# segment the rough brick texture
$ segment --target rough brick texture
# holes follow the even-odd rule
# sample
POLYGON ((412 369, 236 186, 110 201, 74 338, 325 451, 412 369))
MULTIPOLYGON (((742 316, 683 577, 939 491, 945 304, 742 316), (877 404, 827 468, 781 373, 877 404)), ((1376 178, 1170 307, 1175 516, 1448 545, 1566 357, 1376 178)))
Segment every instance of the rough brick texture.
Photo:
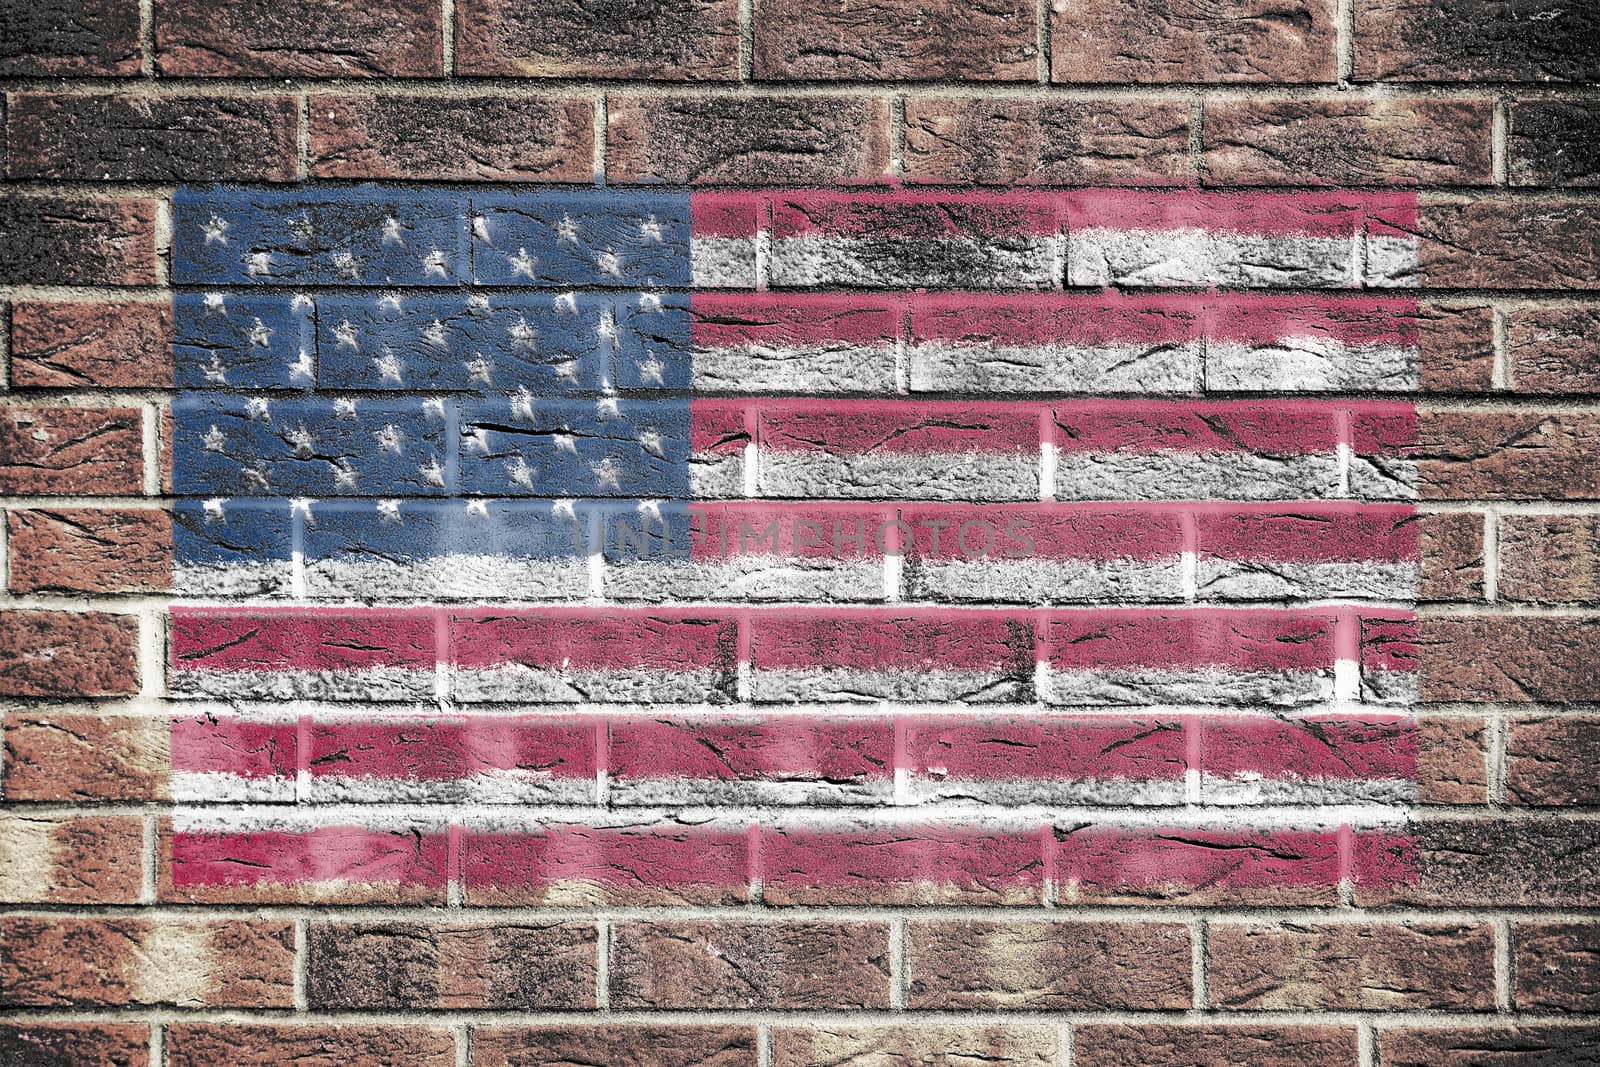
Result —
POLYGON ((1337 73, 1333 44, 1336 32, 1332 0, 1289 0, 1281 5, 1263 0, 1229 0, 1225 3, 1192 8, 1158 0, 1091 0, 1083 3, 1058 1, 1052 4, 1052 80, 1077 83, 1270 82, 1297 83, 1334 81, 1337 73))
POLYGON ((544 78, 572 77, 689 80, 735 80, 738 76, 739 33, 736 0, 679 0, 647 5, 598 5, 569 0, 531 6, 506 0, 466 0, 456 8, 456 70, 465 74, 544 78))
POLYGON ((153 200, 14 196, 0 202, 0 283, 11 285, 104 285, 115 286, 153 284, 156 279, 156 207, 153 200))
POLYGON ((18 387, 70 388, 95 386, 165 388, 172 383, 172 315, 170 304, 147 302, 29 302, 14 303, 11 310, 10 381, 18 387))
POLYGON ((194 77, 332 77, 437 76, 443 73, 443 7, 420 0, 402 0, 379 8, 354 0, 237 0, 221 7, 192 0, 156 0, 154 6, 155 64, 163 74, 194 77))
POLYGON ((938 2, 932 4, 893 0, 877 0, 864 4, 827 0, 760 0, 754 42, 755 75, 761 79, 872 81, 905 80, 1033 81, 1036 77, 1037 47, 1033 8, 1024 0, 984 0, 980 3, 938 2))
POLYGON ((8 512, 9 586, 13 592, 133 593, 169 590, 171 583, 171 517, 166 511, 65 508, 56 510, 32 509, 8 512))

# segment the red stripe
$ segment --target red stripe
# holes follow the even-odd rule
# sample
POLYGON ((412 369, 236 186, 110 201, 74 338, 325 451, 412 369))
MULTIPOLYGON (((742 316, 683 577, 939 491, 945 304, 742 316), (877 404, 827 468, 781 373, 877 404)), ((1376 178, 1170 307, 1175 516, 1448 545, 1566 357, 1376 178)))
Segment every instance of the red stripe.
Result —
POLYGON ((1286 455, 1333 451, 1338 441, 1336 409, 1325 405, 1273 402, 1208 402, 1096 401, 1057 404, 1054 411, 1058 447, 1069 452, 1117 452, 1140 453, 1158 451, 1222 453, 1262 453, 1286 455))
POLYGON ((592 726, 557 724, 529 719, 485 718, 469 720, 347 721, 315 723, 311 728, 307 767, 312 776, 386 778, 433 781, 455 780, 486 772, 516 770, 563 778, 593 779, 597 768, 592 726))
POLYGON ((1363 668, 1396 671, 1416 671, 1419 667, 1419 652, 1415 617, 1411 615, 1367 613, 1361 620, 1361 651, 1363 668))
POLYGON ((1347 779, 1414 778, 1417 771, 1418 739, 1415 719, 1400 716, 1350 717, 1323 716, 1292 720, 1249 718, 1199 720, 1201 765, 1205 771, 1220 775, 1259 774, 1272 779, 1285 777, 1347 779))
POLYGON ((695 560, 713 560, 774 553, 784 556, 811 559, 848 559, 881 558, 886 539, 881 532, 895 514, 890 506, 841 503, 812 504, 805 502, 779 504, 743 501, 722 504, 690 505, 693 530, 692 555, 695 560))
POLYGON ((206 669, 233 670, 263 669, 350 670, 380 666, 431 668, 436 660, 434 630, 430 615, 403 609, 375 609, 291 608, 238 612, 228 609, 172 607, 171 666, 179 670, 206 669))
POLYGON ((916 504, 899 509, 900 519, 912 528, 912 538, 918 555, 931 559, 1017 556, 1032 559, 1155 559, 1177 555, 1183 547, 1182 523, 1179 511, 1065 504, 967 505, 916 504), (989 551, 982 550, 983 529, 995 531, 989 551), (963 530, 970 531, 963 544, 963 530))
POLYGON ((579 882, 614 888, 704 886, 728 889, 748 884, 748 839, 746 833, 687 829, 673 830, 554 827, 540 833, 468 831, 462 835, 461 877, 470 897, 481 891, 515 895, 518 890, 534 895, 556 883, 579 882))
POLYGON ((764 450, 839 454, 882 453, 952 454, 1038 450, 1039 438, 1036 406, 1014 404, 857 400, 849 401, 768 401, 758 404, 760 445, 764 450))
POLYGON ((690 401, 691 419, 691 450, 698 455, 711 454, 740 455, 753 438, 755 423, 750 403, 743 401, 694 399, 690 401))
POLYGON ((225 773, 251 778, 294 777, 299 764, 298 726, 293 722, 258 722, 232 717, 177 717, 171 721, 170 756, 172 771, 179 773, 225 773))
POLYGON ((1156 231, 1182 229, 1281 236, 1300 235, 1323 237, 1352 236, 1360 230, 1369 211, 1379 211, 1398 221, 1395 211, 1415 202, 1415 194, 1330 192, 1320 193, 1220 193, 1185 190, 1159 191, 1109 189, 1072 192, 1065 196, 1071 229, 1097 228, 1156 231))
POLYGON ((1409 454, 1419 443, 1419 427, 1417 411, 1414 405, 1402 404, 1373 405, 1353 412, 1351 426, 1353 451, 1358 455, 1409 454))
POLYGON ((286 884, 335 881, 440 887, 447 881, 447 839, 444 833, 416 834, 348 826, 327 826, 305 831, 189 831, 172 835, 172 881, 175 886, 286 884))
POLYGON ((1334 504, 1293 505, 1292 510, 1273 512, 1213 512, 1197 514, 1198 549, 1202 558, 1261 559, 1291 562, 1334 562, 1367 560, 1400 561, 1416 560, 1419 555, 1419 530, 1413 508, 1399 506, 1334 504))
POLYGON ((980 780, 1117 778, 1167 780, 1182 779, 1187 768, 1182 720, 1078 719, 1009 717, 976 722, 934 719, 914 720, 904 726, 904 766, 919 776, 980 780))
POLYGON ((690 778, 708 780, 769 780, 795 776, 836 780, 885 779, 892 777, 894 726, 889 720, 822 720, 802 718, 781 718, 750 722, 716 723, 659 720, 618 723, 610 728, 610 771, 616 779, 690 778))
POLYGON ((763 208, 763 199, 758 195, 746 193, 694 192, 690 197, 691 227, 693 237, 752 237, 757 233, 760 213, 763 208))
POLYGON ((480 610, 452 615, 449 638, 454 662, 464 668, 492 667, 511 662, 543 669, 650 668, 664 670, 731 667, 736 625, 728 619, 687 611, 624 612, 599 609, 556 609, 516 611, 480 610))
POLYGON ((1168 613, 1131 610, 1098 610, 1056 614, 1047 626, 1045 646, 1052 666, 1067 669, 1150 667, 1175 668, 1227 667, 1242 669, 1316 670, 1330 667, 1335 660, 1333 620, 1328 616, 1284 611, 1191 611, 1168 613))
POLYGON ((866 345, 892 344, 899 330, 899 310, 895 300, 866 294, 729 294, 696 291, 691 298, 691 336, 694 348, 705 349, 757 345, 796 345, 835 341, 866 345))
POLYGON ((1287 337, 1325 337, 1351 344, 1383 344, 1415 347, 1419 338, 1416 299, 1371 297, 1244 295, 1225 296, 1207 304, 1206 335, 1222 340, 1265 344, 1287 337))

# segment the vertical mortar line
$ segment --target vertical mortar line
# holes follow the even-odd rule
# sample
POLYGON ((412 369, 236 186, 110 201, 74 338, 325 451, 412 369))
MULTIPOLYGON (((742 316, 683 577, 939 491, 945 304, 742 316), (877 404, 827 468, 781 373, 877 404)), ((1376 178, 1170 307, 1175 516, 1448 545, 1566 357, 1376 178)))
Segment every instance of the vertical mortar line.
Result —
POLYGON ((148 497, 159 496, 161 489, 161 460, 160 437, 161 407, 157 401, 145 401, 141 406, 141 446, 143 466, 142 493, 148 497))
POLYGON ((1504 917, 1494 920, 1495 984, 1496 1008, 1499 1013, 1508 1013, 1513 1010, 1514 960, 1512 949, 1512 933, 1510 921, 1504 917))
POLYGON ((1036 23, 1037 80, 1040 85, 1049 85, 1052 73, 1052 60, 1050 34, 1050 0, 1037 0, 1035 13, 1036 23))
POLYGON ((1492 357, 1491 388, 1497 391, 1510 389, 1513 383, 1510 369, 1507 339, 1507 324, 1505 312, 1497 305, 1492 308, 1492 357))
POLYGON ((739 81, 744 82, 753 81, 754 41, 754 0, 739 0, 737 17, 739 32, 739 48, 738 53, 739 81))
POLYGON ((897 94, 891 99, 890 114, 890 154, 889 173, 899 176, 906 172, 905 156, 906 136, 906 96, 897 94))
POLYGON ((139 695, 146 699, 159 698, 164 692, 164 678, 166 643, 165 617, 160 608, 148 607, 141 609, 137 615, 138 627, 138 644, 137 655, 140 678, 139 695))
POLYGON ((298 96, 297 125, 297 153, 296 172, 297 180, 303 181, 308 178, 310 153, 309 138, 309 93, 303 93, 298 96))
POLYGON ((772 1045, 771 1024, 763 1022, 758 1024, 756 1043, 757 1067, 771 1067, 772 1061, 772 1045))
POLYGON ((157 903, 159 855, 159 823, 157 815, 149 814, 142 821, 141 862, 141 881, 140 904, 151 905, 157 903))
POLYGON ((454 34, 455 24, 455 0, 441 0, 441 51, 443 72, 446 77, 452 77, 455 73, 454 34))
POLYGON ((890 919, 888 928, 889 1008, 894 1011, 905 1011, 907 1004, 908 969, 908 924, 904 916, 896 916, 890 919))
POLYGON ((1209 952, 1209 925, 1207 920, 1198 917, 1191 924, 1191 974, 1193 1009, 1197 1011, 1207 1010, 1211 1007, 1208 978, 1209 952))
POLYGON ((163 195, 155 199, 156 214, 154 239, 155 245, 156 287, 167 287, 171 285, 171 258, 173 226, 172 204, 169 196, 163 195))
POLYGON ((1059 1061, 1061 1067, 1075 1067, 1076 1057, 1074 1024, 1068 1022, 1060 1025, 1058 1029, 1059 1061))
POLYGON ((1502 808, 1506 803, 1506 781, 1507 777, 1509 725, 1504 711, 1497 710, 1491 713, 1487 723, 1488 740, 1488 803, 1491 808, 1502 808))
POLYGON ((139 0, 138 7, 140 54, 140 73, 146 77, 153 77, 155 73, 154 61, 155 51, 155 34, 153 10, 153 0, 139 0))
POLYGON ((1190 108, 1189 150, 1191 170, 1190 181, 1199 184, 1203 161, 1204 103, 1202 94, 1197 92, 1191 99, 1190 108))
POLYGON ((150 1028, 149 1047, 149 1061, 152 1067, 163 1067, 165 1062, 164 1055, 164 1025, 159 1021, 153 1021, 150 1028))
POLYGON ((470 1028, 467 1024, 463 1023, 453 1027, 456 1067, 470 1067, 472 1060, 472 1053, 471 1042, 472 1036, 470 1028))
POLYGON ((593 175, 595 183, 603 183, 605 179, 608 153, 608 131, 609 115, 607 99, 604 91, 598 91, 595 96, 593 126, 593 175))
POLYGON ((307 982, 309 944, 309 919, 299 918, 295 920, 296 951, 294 959, 293 980, 293 1005, 296 1012, 302 1013, 308 1011, 307 982))
POLYGON ((1376 1030, 1369 1021, 1362 1019, 1356 1023, 1357 1067, 1376 1067, 1377 1062, 1376 1039, 1376 1030))
POLYGON ((1341 88, 1347 88, 1353 75, 1354 65, 1354 41, 1355 25, 1353 0, 1336 0, 1335 9, 1336 34, 1335 43, 1337 77, 1341 88))
POLYGON ((1508 182, 1509 105, 1505 99, 1499 98, 1493 102, 1491 116, 1491 140, 1490 144, 1492 180, 1496 186, 1506 186, 1508 182))
POLYGON ((1495 603, 1498 599, 1498 572, 1499 568, 1498 531, 1499 514, 1497 509, 1490 507, 1485 512, 1483 538, 1484 576, 1484 599, 1486 603, 1495 603))
POLYGON ((10 510, 0 508, 0 595, 4 595, 9 589, 9 520, 10 510))
POLYGON ((611 922, 603 917, 598 917, 596 923, 596 1011, 608 1011, 611 1005, 609 995, 611 943, 611 922))

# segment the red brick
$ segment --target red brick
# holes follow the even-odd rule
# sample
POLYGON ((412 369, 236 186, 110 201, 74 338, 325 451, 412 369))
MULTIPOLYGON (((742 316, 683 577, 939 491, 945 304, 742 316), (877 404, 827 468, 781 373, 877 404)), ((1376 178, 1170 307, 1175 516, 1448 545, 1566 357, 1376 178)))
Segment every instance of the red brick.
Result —
POLYGON ((1600 76, 1600 13, 1589 5, 1556 0, 1524 0, 1513 4, 1498 0, 1357 0, 1355 7, 1354 74, 1357 81, 1527 82, 1592 81, 1600 76))
POLYGON ((1580 603, 1600 600, 1600 515, 1572 515, 1505 514, 1499 518, 1499 569, 1497 586, 1500 597, 1509 601, 1558 603, 1565 602, 1580 603))
POLYGON ((835 1025, 772 1028, 772 1067, 816 1067, 823 1064, 853 1067, 915 1067, 978 1064, 995 1067, 1054 1067, 1058 1062, 1059 1037, 1056 1027, 1041 1025, 1011 1025, 971 1024, 942 1026, 924 1025, 843 1027, 835 1025))
POLYGON ((139 494, 142 490, 142 414, 133 408, 44 407, 38 408, 8 408, 0 419, 0 491, 17 495, 111 494, 139 494))
POLYGON ((9 588, 16 593, 48 592, 122 593, 170 590, 173 570, 171 516, 166 511, 65 508, 52 510, 20 509, 8 513, 9 588))
POLYGON ((15 697, 83 697, 128 695, 139 691, 139 671, 137 661, 138 621, 135 617, 93 612, 74 613, 37 610, 0 611, 0 695, 15 697))
POLYGON ((1380 1029, 1378 1039, 1379 1053, 1383 1067, 1593 1067, 1595 1049, 1600 1046, 1600 1026, 1547 1026, 1527 1027, 1503 1026, 1475 1028, 1380 1029))
POLYGON ((290 1062, 297 1067, 353 1067, 357 1065, 388 1065, 411 1067, 454 1067, 456 1062, 454 1037, 448 1029, 395 1025, 248 1025, 233 1023, 175 1023, 169 1024, 166 1035, 168 1067, 279 1067, 290 1062))
POLYGON ((1209 930, 1208 982, 1213 1005, 1223 1009, 1320 1011, 1327 1010, 1397 1011, 1434 1009, 1485 1010, 1495 1006, 1494 939, 1490 927, 1455 924, 1255 924, 1214 923, 1209 930))
POLYGON ((7 801, 81 802, 165 800, 169 795, 170 728, 166 719, 88 714, 12 711, 5 719, 4 795, 7 801))
POLYGON ((1363 906, 1403 903, 1442 908, 1493 907, 1591 908, 1600 902, 1600 825, 1587 821, 1546 818, 1484 819, 1414 822, 1409 830, 1408 861, 1415 871, 1409 881, 1356 886, 1357 902, 1363 906))
POLYGON ((887 925, 881 923, 684 921, 680 922, 626 922, 613 925, 610 969, 611 1005, 620 1008, 679 1009, 816 1009, 887 1008, 889 1004, 889 953, 887 925))
POLYGON ((1523 393, 1572 394, 1600 394, 1600 309, 1585 307, 1530 307, 1512 309, 1506 315, 1506 350, 1509 374, 1517 391, 1523 393))
POLYGON ((591 1064, 609 1067, 754 1067, 756 1060, 756 1035, 754 1027, 629 1025, 563 1026, 481 1026, 474 1029, 473 1056, 474 1067, 520 1067, 591 1064))
POLYGON ((8 1005, 47 1006, 98 1005, 175 1005, 185 1007, 290 1007, 293 1002, 294 925, 290 922, 246 921, 180 922, 122 918, 102 919, 15 915, 0 920, 6 947, 3 966, 4 998, 8 1005))
POLYGON ((1520 288, 1587 290, 1600 289, 1600 204, 1579 200, 1535 201, 1504 199, 1467 200, 1454 198, 1420 204, 1417 218, 1419 285, 1449 288, 1515 289, 1520 288))
POLYGON ((1140 185, 1185 183, 1191 176, 1188 106, 1181 102, 1109 99, 1095 100, 1034 100, 1003 98, 912 98, 906 100, 905 171, 908 180, 957 184, 1140 185))
POLYGON ((1418 627, 1422 675, 1420 692, 1424 701, 1513 702, 1541 701, 1560 702, 1600 700, 1600 673, 1591 668, 1600 656, 1600 619, 1576 616, 1422 617, 1418 627))
POLYGON ((64 818, 11 814, 0 817, 0 903, 36 904, 126 904, 138 901, 142 882, 143 826, 138 818, 88 816, 64 818))
POLYGON ((789 97, 678 97, 646 96, 608 98, 607 178, 619 182, 660 181, 672 183, 797 184, 880 180, 889 165, 889 108, 886 101, 866 98, 789 97))
POLYGON ((1335 6, 1332 0, 1225 0, 1221 3, 1185 6, 1166 0, 1054 0, 1051 11, 1052 79, 1057 82, 1122 83, 1222 82, 1333 82, 1337 76, 1335 56, 1335 6))
POLYGON ((1296 185, 1486 184, 1492 181, 1490 153, 1491 103, 1484 101, 1392 98, 1376 100, 1225 101, 1205 105, 1203 124, 1203 177, 1211 184, 1296 185))
POLYGON ((148 285, 156 282, 155 228, 156 210, 153 200, 11 196, 0 200, 0 284, 36 285, 148 285))
POLYGON ((0 1062, 17 1067, 149 1067, 149 1028, 142 1024, 25 1022, 0 1024, 0 1062))
POLYGON ((1594 770, 1600 765, 1600 718, 1553 718, 1530 720, 1514 720, 1508 725, 1506 784, 1507 799, 1512 803, 1541 806, 1600 805, 1600 779, 1594 770))
POLYGON ((173 383, 172 340, 172 315, 170 302, 21 302, 13 304, 11 318, 11 383, 18 387, 74 388, 82 386, 170 388, 173 383))
POLYGON ((1600 923, 1567 923, 1559 924, 1519 923, 1514 928, 1514 1002, 1518 1010, 1537 1013, 1560 1012, 1594 1012, 1600 1009, 1600 923))
POLYGON ((155 60, 160 73, 196 77, 269 76, 330 77, 439 76, 443 74, 443 5, 429 0, 398 0, 380 5, 354 0, 154 0, 155 60))
POLYGON ((1035 81, 1037 74, 1035 7, 1031 0, 990 0, 977 4, 946 0, 875 0, 865 4, 838 0, 757 0, 754 24, 754 74, 765 80, 904 80, 1035 81))
POLYGON ((1075 1067, 1239 1067, 1355 1067, 1357 1035, 1353 1027, 1325 1026, 1286 1026, 1080 1025, 1075 1028, 1075 1067))
POLYGON ((594 1008, 597 934, 592 924, 558 922, 436 925, 411 922, 383 923, 314 923, 310 929, 307 969, 307 999, 313 1010, 469 1009, 550 1010, 594 1008))
POLYGON ((1420 383, 1424 391, 1435 393, 1481 393, 1492 389, 1494 361, 1494 317, 1492 309, 1484 305, 1450 305, 1427 302, 1418 307, 1420 383))
POLYGON ((1177 924, 1138 923, 938 921, 912 923, 909 928, 909 1006, 922 1009, 1129 1010, 1181 1009, 1191 1007, 1191 952, 1188 928, 1177 924))
POLYGON ((1593 101, 1542 100, 1512 103, 1508 113, 1507 148, 1509 178, 1513 186, 1591 187, 1600 186, 1600 116, 1600 106, 1593 101))
POLYGON ((387 179, 588 182, 594 175, 594 102, 580 99, 513 98, 498 96, 442 97, 350 94, 311 96, 308 103, 310 172, 314 177, 387 179))
POLYGON ((1488 770, 1486 722, 1478 718, 1446 718, 1429 716, 1420 718, 1418 724, 1418 760, 1417 775, 1420 801, 1425 804, 1482 804, 1487 802, 1488 770))
POLYGON ((509 0, 460 0, 455 9, 455 61, 458 74, 548 78, 599 78, 667 80, 737 80, 739 43, 738 0, 673 0, 643 5, 606 5, 563 0, 532 4, 509 0))
POLYGON ((13 94, 7 109, 8 174, 11 178, 140 181, 290 181, 296 176, 298 103, 289 96, 216 97, 114 94, 13 94))
POLYGON ((0 76, 126 76, 140 73, 139 15, 137 7, 118 0, 43 0, 33 3, 6 5, 0 25, 0 76))
POLYGON ((1484 515, 1476 512, 1451 512, 1418 516, 1422 600, 1481 601, 1485 597, 1484 515))
POLYGON ((1419 492, 1424 499, 1447 500, 1474 499, 1600 499, 1600 419, 1590 414, 1542 414, 1536 411, 1431 411, 1419 416, 1419 492))

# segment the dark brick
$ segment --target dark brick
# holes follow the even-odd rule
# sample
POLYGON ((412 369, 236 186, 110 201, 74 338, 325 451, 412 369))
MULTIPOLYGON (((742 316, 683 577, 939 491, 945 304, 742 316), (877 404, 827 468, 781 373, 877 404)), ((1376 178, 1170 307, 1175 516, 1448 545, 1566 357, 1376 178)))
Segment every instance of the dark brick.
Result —
POLYGON ((1532 1012, 1594 1012, 1600 1009, 1600 923, 1539 924, 1522 922, 1514 927, 1515 946, 1514 965, 1515 976, 1514 1002, 1518 1010, 1532 1012))
POLYGON ((295 98, 283 96, 221 97, 186 97, 139 95, 74 95, 14 94, 7 110, 8 173, 12 178, 141 181, 290 181, 295 177, 298 106, 295 98))
POLYGON ((1600 105, 1592 101, 1530 101, 1513 104, 1510 109, 1507 136, 1508 175, 1512 185, 1527 186, 1580 187, 1600 186, 1600 105))
POLYGON ((1334 0, 1219 0, 1204 4, 1182 4, 1167 0, 1054 0, 1051 13, 1052 79, 1057 82, 1094 83, 1137 83, 1334 82, 1337 76, 1335 53, 1336 22, 1334 0))
POLYGON ((1033 0, 868 0, 860 3, 847 0, 757 0, 754 24, 754 73, 759 79, 836 80, 970 80, 1035 81, 1039 64, 1033 0))
POLYGON ((1418 622, 1422 674, 1421 695, 1425 701, 1506 702, 1561 702, 1600 700, 1600 673, 1592 669, 1600 657, 1600 618, 1577 616, 1503 616, 1445 617, 1424 615, 1418 622))
POLYGON ((1600 394, 1600 309, 1585 307, 1528 307, 1509 310, 1506 327, 1506 352, 1511 379, 1518 393, 1600 394))
POLYGON ((287 1063, 299 1067, 354 1067, 358 1065, 393 1067, 455 1067, 455 1040, 448 1029, 385 1025, 336 1026, 296 1024, 280 1026, 227 1023, 187 1023, 179 1021, 168 1025, 166 1039, 168 1067, 279 1067, 287 1063))
POLYGON ((1437 500, 1490 499, 1524 500, 1529 499, 1588 500, 1600 497, 1600 419, 1588 414, 1541 414, 1537 412, 1434 411, 1421 414, 1418 471, 1422 498, 1437 500))
POLYGON ((1189 931, 1180 924, 1137 923, 940 921, 912 923, 909 928, 909 1006, 922 1009, 1131 1010, 1178 1009, 1191 1007, 1191 955, 1189 931))
POLYGON ((1422 600, 1481 601, 1485 597, 1484 515, 1474 512, 1454 512, 1418 516, 1422 600))
POLYGON ((593 178, 594 104, 590 100, 493 97, 438 97, 344 95, 309 98, 310 173, 315 177, 388 179, 587 182, 593 178))
POLYGON ((609 98, 608 176, 612 181, 664 181, 672 183, 799 184, 881 179, 889 163, 889 106, 878 99, 803 97, 679 97, 641 96, 609 98))
POLYGON ((1353 1027, 1325 1026, 1197 1026, 1147 1025, 1080 1025, 1075 1028, 1075 1067, 1241 1067, 1353 1067, 1356 1056, 1356 1033, 1353 1027))
POLYGON ((1393 98, 1378 100, 1231 101, 1206 104, 1203 122, 1203 178, 1212 184, 1303 185, 1478 184, 1492 181, 1490 153, 1491 103, 1480 101, 1393 98))
POLYGON ((1519 1027, 1512 1026, 1489 1028, 1380 1029, 1378 1039, 1382 1067, 1596 1067, 1600 1062, 1600 1027, 1569 1027, 1553 1026, 1519 1027))
POLYGON ((154 0, 156 67, 164 74, 202 77, 265 76, 333 77, 438 76, 443 74, 443 7, 437 0, 397 0, 379 5, 360 0, 154 0))
POLYGON ((127 695, 137 692, 140 684, 137 661, 138 621, 136 617, 94 612, 73 613, 38 610, 9 610, 0 613, 0 696, 23 697, 82 697, 127 695))
POLYGON ((141 68, 138 6, 122 0, 45 0, 0 4, 0 77, 90 75, 125 76, 137 74, 141 68))
POLYGON ((1417 211, 1419 284, 1449 288, 1515 289, 1520 288, 1590 290, 1600 288, 1600 206, 1588 201, 1533 201, 1492 199, 1471 201, 1451 200, 1422 204, 1417 211))
POLYGON ((1600 803, 1600 779, 1594 771, 1600 764, 1600 720, 1577 718, 1512 721, 1508 726, 1506 784, 1507 799, 1513 803, 1544 806, 1580 805, 1593 806, 1600 803))
POLYGON ((1523 602, 1582 603, 1600 600, 1600 515, 1545 515, 1507 514, 1499 519, 1499 559, 1498 592, 1504 599, 1523 602))
POLYGON ((6 717, 4 728, 4 797, 9 802, 27 801, 68 802, 132 801, 167 799, 170 758, 170 727, 167 718, 14 711, 6 717))
POLYGON ((582 1026, 566 1025, 547 1027, 484 1026, 475 1028, 473 1054, 475 1067, 578 1067, 603 1064, 607 1067, 753 1067, 756 1062, 756 1034, 753 1026, 676 1026, 638 1025, 582 1026))
POLYGON ((1480 393, 1491 390, 1494 364, 1494 317, 1492 309, 1483 305, 1448 305, 1428 302, 1418 307, 1420 383, 1424 391, 1436 393, 1480 393))
POLYGON ((1357 886, 1357 900, 1362 905, 1401 903, 1450 908, 1485 907, 1589 908, 1600 902, 1600 823, 1558 819, 1482 819, 1414 823, 1408 833, 1413 839, 1415 874, 1411 881, 1387 885, 1357 886))
POLYGON ((613 925, 610 970, 611 1002, 615 1007, 665 1009, 812 1009, 887 1008, 889 1004, 888 926, 880 923, 687 921, 683 922, 624 922, 613 925))
POLYGON ((555 78, 601 78, 667 80, 737 80, 739 43, 738 0, 545 0, 535 5, 514 0, 459 0, 455 11, 457 72, 465 74, 555 78))
POLYGON ((1105 99, 1092 101, 991 98, 912 98, 906 100, 905 169, 908 180, 960 184, 1141 185, 1182 183, 1190 178, 1189 109, 1183 102, 1105 99))
POLYGON ((12 407, 0 419, 0 492, 16 495, 135 494, 142 492, 142 418, 139 410, 123 408, 104 409, 68 407, 28 408, 12 407))
POLYGON ((110 303, 20 301, 11 307, 11 381, 14 386, 69 388, 87 386, 122 388, 168 388, 173 384, 171 302, 110 303))
POLYGON ((147 1026, 142 1024, 29 1022, 0 1024, 0 1063, 8 1067, 148 1067, 150 1038, 147 1026))
POLYGON ((0 284, 30 285, 142 285, 156 282, 155 229, 156 207, 152 200, 126 199, 69 199, 57 197, 12 196, 0 199, 0 284))
POLYGON ((1428 716, 1418 720, 1418 764, 1417 775, 1420 801, 1425 804, 1484 804, 1488 796, 1488 770, 1486 724, 1482 718, 1446 718, 1428 716))
POLYGON ((1210 926, 1208 980, 1213 1006, 1226 1009, 1323 1011, 1328 1010, 1396 1011, 1433 1009, 1488 1010, 1495 1005, 1494 935, 1487 925, 1435 924, 1316 924, 1284 923, 1260 925, 1217 923, 1210 926))
POLYGON ((170 514, 161 510, 73 509, 48 510, 20 509, 8 512, 9 589, 18 593, 51 592, 115 593, 164 591, 171 588, 173 559, 170 514))
POLYGON ((1355 0, 1354 75, 1357 81, 1525 82, 1586 81, 1600 78, 1600 8, 1575 0, 1355 0))

